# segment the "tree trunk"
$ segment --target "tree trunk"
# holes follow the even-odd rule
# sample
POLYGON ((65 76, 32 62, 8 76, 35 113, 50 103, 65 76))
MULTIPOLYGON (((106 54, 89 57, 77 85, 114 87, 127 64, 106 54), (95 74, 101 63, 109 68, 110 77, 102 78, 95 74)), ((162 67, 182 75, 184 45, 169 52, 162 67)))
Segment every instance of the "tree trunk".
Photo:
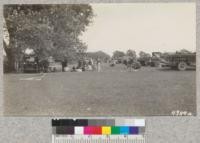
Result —
POLYGON ((12 72, 15 71, 15 61, 14 56, 12 52, 12 49, 7 46, 6 46, 5 42, 3 42, 3 46, 6 54, 7 60, 8 61, 5 61, 5 58, 4 61, 5 62, 7 63, 3 63, 7 65, 7 66, 4 67, 7 69, 3 69, 8 72, 12 72))

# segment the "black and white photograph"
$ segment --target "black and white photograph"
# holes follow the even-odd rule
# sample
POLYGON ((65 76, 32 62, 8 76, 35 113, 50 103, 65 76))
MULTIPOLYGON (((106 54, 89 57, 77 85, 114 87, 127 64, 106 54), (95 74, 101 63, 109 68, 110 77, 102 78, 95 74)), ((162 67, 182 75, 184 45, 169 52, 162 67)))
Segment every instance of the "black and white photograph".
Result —
POLYGON ((4 116, 105 116, 196 116, 196 12, 195 3, 186 3, 103 3, 97 4, 93 3, 85 4, 9 4, 3 6, 3 85, 4 97, 3 102, 4 116))

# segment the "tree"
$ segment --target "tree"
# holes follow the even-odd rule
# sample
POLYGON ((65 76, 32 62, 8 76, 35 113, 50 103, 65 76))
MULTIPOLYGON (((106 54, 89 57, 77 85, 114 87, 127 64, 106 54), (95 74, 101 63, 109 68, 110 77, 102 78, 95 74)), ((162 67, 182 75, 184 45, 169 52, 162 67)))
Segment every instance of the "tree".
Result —
POLYGON ((10 53, 7 53, 7 55, 11 54, 12 55, 7 57, 13 57, 15 63, 20 60, 23 55, 26 48, 34 49, 35 52, 40 59, 44 59, 52 55, 55 59, 59 58, 61 60, 65 58, 73 59, 77 54, 78 49, 83 48, 85 52, 88 46, 80 40, 79 37, 85 29, 92 21, 93 14, 92 7, 86 4, 71 4, 69 5, 4 5, 4 16, 10 37, 10 41, 9 48, 12 49, 10 53))
POLYGON ((121 57, 125 56, 125 53, 121 51, 114 51, 113 54, 112 58, 115 59, 121 58, 121 57))
POLYGON ((128 51, 127 49, 126 55, 134 59, 136 59, 137 55, 136 57, 136 52, 133 50, 129 49, 128 51))
POLYGON ((95 52, 89 52, 87 53, 87 57, 94 59, 98 59, 98 57, 101 61, 108 62, 106 61, 110 60, 111 57, 109 55, 102 51, 99 51, 95 52))
POLYGON ((147 66, 149 64, 151 57, 152 56, 148 53, 141 51, 140 51, 138 60, 141 64, 143 66, 147 66))
POLYGON ((147 59, 151 57, 152 56, 148 53, 141 51, 140 50, 139 57, 143 59, 147 59))

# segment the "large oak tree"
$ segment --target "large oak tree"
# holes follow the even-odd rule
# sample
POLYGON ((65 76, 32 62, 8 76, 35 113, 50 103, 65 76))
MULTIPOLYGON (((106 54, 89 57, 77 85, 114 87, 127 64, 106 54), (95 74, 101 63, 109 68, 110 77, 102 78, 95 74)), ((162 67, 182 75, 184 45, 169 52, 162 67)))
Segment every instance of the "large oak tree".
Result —
POLYGON ((4 5, 4 13, 5 23, 9 32, 10 40, 9 46, 4 47, 7 55, 7 57, 13 57, 9 61, 12 68, 15 62, 20 62, 22 58, 24 52, 26 48, 32 48, 40 59, 44 59, 48 57, 48 56, 52 56, 56 59, 61 60, 67 58, 71 60, 76 59, 77 53, 85 52, 87 48, 86 44, 82 42, 78 37, 85 31, 87 26, 92 22, 93 12, 92 7, 87 4, 70 4, 66 5, 4 5))

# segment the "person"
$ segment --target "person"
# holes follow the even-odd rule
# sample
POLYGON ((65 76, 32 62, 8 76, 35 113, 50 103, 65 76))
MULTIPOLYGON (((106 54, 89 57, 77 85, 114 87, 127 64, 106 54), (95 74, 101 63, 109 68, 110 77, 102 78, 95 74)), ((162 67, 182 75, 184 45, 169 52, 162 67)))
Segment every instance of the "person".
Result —
POLYGON ((112 67, 114 67, 116 63, 115 64, 115 60, 111 60, 110 65, 112 67))
POLYGON ((90 70, 94 70, 93 64, 94 66, 93 61, 92 59, 93 58, 89 59, 88 66, 89 71, 90 70))
POLYGON ((64 59, 62 62, 62 72, 66 71, 65 70, 65 66, 66 68, 68 66, 68 62, 67 59, 64 59))
POLYGON ((83 59, 82 64, 82 71, 86 71, 86 68, 87 64, 86 59, 83 59))
POLYGON ((77 67, 73 66, 71 72, 76 72, 76 68, 77 67))
POLYGON ((130 72, 132 71, 132 67, 133 63, 134 62, 132 58, 129 58, 127 62, 127 67, 130 72))
POLYGON ((99 58, 97 60, 97 71, 100 72, 101 70, 101 62, 99 58))

